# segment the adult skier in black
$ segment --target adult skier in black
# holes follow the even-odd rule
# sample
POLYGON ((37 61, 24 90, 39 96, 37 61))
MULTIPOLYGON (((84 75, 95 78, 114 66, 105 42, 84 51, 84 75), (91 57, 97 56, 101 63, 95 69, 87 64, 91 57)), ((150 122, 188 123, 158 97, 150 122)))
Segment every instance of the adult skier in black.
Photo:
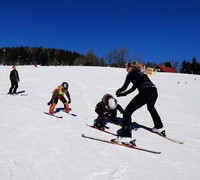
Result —
POLYGON ((122 127, 122 131, 120 135, 117 139, 114 139, 114 141, 119 142, 123 142, 128 143, 131 139, 132 135, 131 130, 131 117, 132 113, 141 107, 146 104, 147 108, 150 113, 154 123, 154 128, 153 126, 152 131, 156 132, 160 132, 160 129, 163 128, 163 124, 157 111, 154 106, 158 96, 156 87, 155 86, 148 77, 147 75, 140 71, 140 69, 137 62, 132 62, 134 63, 128 63, 126 69, 128 73, 124 82, 123 86, 116 91, 116 97, 125 96, 129 94, 135 90, 138 89, 139 93, 132 99, 125 109, 123 114, 122 127), (130 83, 133 83, 133 85, 130 89, 126 91, 127 88, 130 83))
POLYGON ((16 70, 16 66, 15 65, 11 68, 14 69, 10 72, 10 76, 11 86, 9 90, 8 94, 16 94, 16 93, 18 86, 18 82, 20 81, 18 71, 16 70))

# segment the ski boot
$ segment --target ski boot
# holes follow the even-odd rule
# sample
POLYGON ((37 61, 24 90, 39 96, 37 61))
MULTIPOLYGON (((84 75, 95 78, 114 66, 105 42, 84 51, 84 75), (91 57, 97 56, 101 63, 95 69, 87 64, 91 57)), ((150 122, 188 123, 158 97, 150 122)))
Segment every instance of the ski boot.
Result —
POLYGON ((152 132, 157 133, 163 136, 166 136, 165 130, 161 129, 163 128, 159 129, 154 127, 154 128, 151 129, 152 132))
POLYGON ((105 130, 104 126, 97 122, 95 122, 93 126, 94 127, 101 130, 105 130))
POLYGON ((49 114, 53 115, 54 114, 54 110, 50 109, 49 112, 49 114))
POLYGON ((119 144, 124 144, 133 146, 137 146, 136 145, 135 143, 136 139, 133 140, 133 139, 129 137, 125 137, 119 136, 115 139, 110 140, 113 142, 117 142, 119 144))

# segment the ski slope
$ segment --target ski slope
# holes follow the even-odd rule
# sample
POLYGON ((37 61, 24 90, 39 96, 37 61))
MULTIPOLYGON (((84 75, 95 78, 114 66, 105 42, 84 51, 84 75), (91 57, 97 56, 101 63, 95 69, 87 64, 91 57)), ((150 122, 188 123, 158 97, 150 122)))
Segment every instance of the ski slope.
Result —
MULTIPOLYGON (((9 74, 11 70, 11 66, 0 66, 0 92, 1 96, 0 121, 0 180, 66 180, 70 179, 79 180, 160 180, 167 180, 171 179, 178 180, 199 180, 200 176, 200 109, 200 76, 183 74, 155 73, 149 77, 157 87, 159 95, 156 105, 158 111, 165 126, 166 133, 170 136, 178 139, 184 141, 183 145, 176 144, 140 128, 132 132, 138 146, 163 152, 158 155, 127 148, 104 143, 87 139, 81 137, 82 133, 92 136, 104 139, 112 139, 114 136, 95 130, 85 125, 92 124, 96 116, 94 109, 97 102, 99 102, 105 93, 110 93, 114 95, 116 90, 123 84, 127 71, 121 68, 99 67, 65 66, 50 67, 16 66, 20 76, 20 81, 18 91, 24 90, 29 96, 18 96, 6 95, 10 87, 9 74), (61 119, 55 118, 44 114, 43 111, 48 111, 47 102, 50 100, 52 91, 64 81, 69 82, 69 90, 72 100, 71 106, 72 112, 78 116, 71 116, 63 112, 58 112, 57 115, 64 117, 61 119)), ((153 123, 145 105, 131 116, 134 121, 148 127, 153 127, 153 123)), ((125 97, 116 98, 121 106, 125 107, 138 91, 135 92, 125 97)), ((109 131, 116 133, 121 128, 108 123, 109 131)), ((60 101, 56 108, 64 107, 60 101)), ((118 113, 120 119, 122 115, 118 113)))

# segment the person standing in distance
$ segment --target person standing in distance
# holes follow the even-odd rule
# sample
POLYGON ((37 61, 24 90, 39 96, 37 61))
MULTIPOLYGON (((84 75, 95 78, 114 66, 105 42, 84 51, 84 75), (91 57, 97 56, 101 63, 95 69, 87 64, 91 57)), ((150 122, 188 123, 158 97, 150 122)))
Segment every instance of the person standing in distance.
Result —
POLYGON ((154 106, 156 102, 158 95, 157 90, 155 86, 151 81, 147 75, 140 71, 140 68, 137 62, 132 62, 134 63, 128 63, 126 67, 126 71, 128 72, 124 83, 123 86, 116 91, 116 97, 125 96, 131 93, 135 90, 138 89, 139 93, 134 97, 126 107, 124 110, 122 124, 122 131, 120 136, 116 139, 114 141, 118 142, 122 142, 129 143, 132 137, 131 128, 131 121, 132 121, 131 117, 134 111, 135 111, 140 108, 144 105, 147 104, 147 108, 150 113, 153 120, 154 126, 151 131, 157 132, 161 132, 161 128, 163 128, 163 124, 159 115, 155 107, 154 106), (133 85, 130 89, 126 91, 126 90, 130 83, 134 84, 133 85))
POLYGON ((8 94, 16 94, 17 92, 16 93, 18 86, 18 82, 20 81, 18 71, 17 72, 16 67, 14 64, 12 67, 12 71, 10 72, 10 76, 11 86, 9 90, 8 94))

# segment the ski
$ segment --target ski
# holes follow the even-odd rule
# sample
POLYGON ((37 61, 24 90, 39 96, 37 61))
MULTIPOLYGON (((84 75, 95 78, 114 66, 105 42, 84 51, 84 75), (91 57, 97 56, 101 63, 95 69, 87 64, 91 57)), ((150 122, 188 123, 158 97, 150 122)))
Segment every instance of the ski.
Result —
POLYGON ((4 95, 17 96, 27 96, 29 94, 23 93, 11 93, 13 94, 9 93, 3 93, 0 95, 4 95))
MULTIPOLYGON (((136 125, 139 126, 141 128, 150 132, 158 135, 172 142, 179 144, 183 144, 185 142, 175 139, 176 138, 172 138, 166 135, 165 132, 166 131, 160 132, 162 133, 153 132, 152 129, 138 124, 136 125)), ((117 134, 110 132, 106 130, 99 129, 91 125, 85 124, 90 127, 98 130, 102 132, 116 136, 119 136, 117 134)))
MULTIPOLYGON (((59 112, 63 112, 68 114, 72 116, 76 116, 78 115, 70 112, 68 112, 68 113, 64 111, 64 108, 56 108, 55 111, 55 113, 59 112)), ((73 109, 69 108, 71 112, 71 110, 73 109)))
POLYGON ((16 92, 16 94, 26 93, 25 92, 25 90, 20 91, 16 92))
POLYGON ((170 137, 167 135, 166 135, 165 131, 160 132, 162 133, 154 132, 153 133, 152 128, 147 127, 143 125, 139 124, 135 122, 132 123, 133 129, 136 129, 141 128, 150 132, 154 134, 159 135, 159 136, 164 138, 172 142, 179 144, 183 144, 184 142, 174 138, 170 137))
POLYGON ((14 96, 27 96, 29 94, 9 94, 7 95, 14 96))
POLYGON ((50 116, 58 118, 63 118, 63 116, 58 116, 54 114, 51 114, 47 112, 44 112, 44 114, 50 115, 50 116))
POLYGON ((26 93, 25 94, 25 90, 20 91, 16 92, 16 95, 25 96, 29 95, 26 93))
POLYGON ((63 112, 68 114, 72 116, 77 116, 77 114, 72 113, 68 112, 68 113, 63 110, 63 112))
POLYGON ((131 145, 127 144, 122 144, 108 140, 101 139, 85 135, 85 134, 80 135, 84 138, 85 138, 98 141, 111 144, 117 145, 129 148, 138 150, 147 152, 156 154, 160 154, 162 152, 147 149, 138 147, 136 146, 131 145))
POLYGON ((96 127, 92 125, 86 124, 86 126, 88 126, 97 130, 101 131, 102 132, 106 132, 104 133, 110 134, 116 136, 117 136, 117 134, 110 132, 106 130, 104 130, 97 128, 96 127))
POLYGON ((22 93, 20 94, 15 94, 18 96, 27 96, 29 94, 22 93))
MULTIPOLYGON (((172 142, 177 143, 177 144, 183 144, 184 142, 174 138, 172 138, 168 136, 165 134, 165 131, 162 131, 161 133, 155 132, 152 131, 151 129, 145 129, 146 130, 150 132, 158 135, 172 142)), ((144 128, 143 128, 144 129, 144 128)))

